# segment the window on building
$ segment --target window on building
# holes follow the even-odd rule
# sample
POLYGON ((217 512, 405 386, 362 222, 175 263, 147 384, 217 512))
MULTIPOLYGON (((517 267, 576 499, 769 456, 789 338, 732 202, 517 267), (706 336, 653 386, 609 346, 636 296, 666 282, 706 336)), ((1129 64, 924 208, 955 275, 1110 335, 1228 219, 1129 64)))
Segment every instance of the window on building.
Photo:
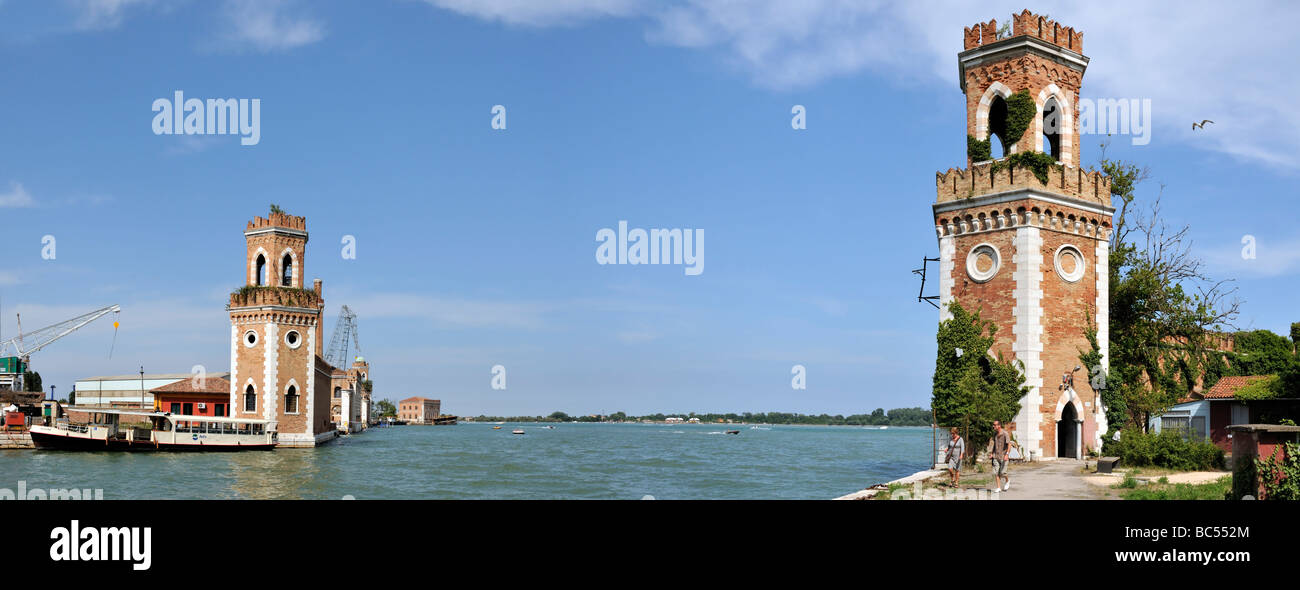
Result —
POLYGON ((1000 159, 1009 155, 1010 145, 1006 144, 1008 108, 1006 101, 1000 96, 995 96, 990 106, 988 118, 988 134, 986 138, 990 143, 991 158, 1000 159), (996 135, 997 141, 993 140, 996 135))
POLYGON ((289 254, 285 254, 282 261, 282 286, 292 286, 293 266, 293 262, 291 257, 289 254))
POLYGON ((298 413, 298 396, 296 386, 292 385, 289 385, 286 391, 285 402, 285 409, 286 413, 298 413))
POLYGON ((228 415, 226 411, 226 404, 219 404, 214 404, 214 415, 220 417, 224 417, 228 415))
POLYGON ((339 387, 335 387, 334 390, 334 398, 341 398, 341 388, 339 387))
POLYGON ((1043 151, 1059 161, 1061 157, 1061 133, 1063 125, 1062 112, 1055 98, 1049 98, 1045 103, 1043 109, 1043 151))
POLYGON ((181 414, 181 403, 170 403, 170 407, 169 412, 175 414, 181 414))
POLYGON ((266 260, 263 255, 259 254, 256 260, 256 286, 267 286, 266 267, 266 260))
POLYGON ((251 384, 247 386, 244 397, 244 412, 256 412, 256 394, 253 386, 251 384))
POLYGON ((183 414, 188 415, 193 415, 193 403, 183 403, 183 414))

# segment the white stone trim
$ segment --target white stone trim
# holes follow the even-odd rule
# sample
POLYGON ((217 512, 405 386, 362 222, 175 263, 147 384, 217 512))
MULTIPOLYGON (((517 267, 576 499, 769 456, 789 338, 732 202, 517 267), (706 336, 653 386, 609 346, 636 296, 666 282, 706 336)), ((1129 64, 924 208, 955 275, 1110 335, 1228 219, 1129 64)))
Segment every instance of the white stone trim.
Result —
POLYGON ((283 338, 285 345, 291 349, 297 349, 301 347, 304 341, 303 333, 299 330, 293 329, 288 329, 285 333, 283 338), (297 344, 290 343, 288 339, 291 334, 297 334, 297 344))
POLYGON ((1087 263, 1085 257, 1080 249, 1072 244, 1062 244, 1055 252, 1053 258, 1054 267, 1056 272, 1061 279, 1071 283, 1075 283, 1082 279, 1086 272, 1087 263), (1061 263, 1062 256, 1068 252, 1077 256, 1075 268, 1073 272, 1066 272, 1061 263))
POLYGON ((981 196, 933 204, 932 209, 936 215, 957 210, 972 209, 989 205, 993 205, 1027 199, 1033 199, 1058 205, 1072 207, 1090 213, 1112 217, 1116 210, 1112 207, 1055 194, 1039 192, 1028 188, 1018 188, 1002 192, 986 194, 981 196))
MULTIPOLYGON (((1100 350, 1102 367, 1108 374, 1109 362, 1109 319, 1108 308, 1109 304, 1108 291, 1109 271, 1108 267, 1109 245, 1108 240, 1097 240, 1095 252, 1096 260, 1096 312, 1097 338, 1100 350)), ((1102 445, 1104 436, 1109 427, 1106 415, 1106 409, 1098 392, 1095 404, 1096 408, 1097 424, 1094 444, 1098 449, 1102 445)))
MULTIPOLYGON (((255 400, 260 391, 254 379, 250 376, 247 379, 245 384, 238 389, 239 401, 239 407, 241 412, 247 412, 246 407, 243 400, 243 396, 247 390, 248 386, 252 386, 254 390, 255 400)), ((254 412, 255 413, 261 410, 261 407, 255 407, 254 412)))
MULTIPOLYGON (((290 287, 302 288, 302 267, 294 251, 291 247, 286 247, 277 260, 277 273, 282 283, 283 275, 283 269, 282 267, 283 259, 286 254, 291 258, 292 266, 295 271, 291 279, 291 283, 290 287)), ((274 286, 284 286, 278 284, 274 286)))
POLYGON ((302 238, 305 242, 308 238, 308 232, 289 228, 279 227, 265 227, 262 228, 244 232, 245 238, 259 235, 268 234, 274 234, 302 238))
POLYGON ((978 283, 983 283, 989 281, 997 275, 1001 267, 1002 259, 1000 252, 996 246, 990 243, 985 242, 976 245, 969 251, 966 260, 966 273, 970 279, 978 283), (992 266, 986 271, 980 271, 977 265, 979 253, 988 253, 992 261, 992 266))
POLYGON ((264 352, 264 386, 262 394, 264 398, 263 419, 270 420, 277 420, 279 386, 278 388, 278 325, 274 323, 265 323, 266 334, 264 352))
POLYGON ((255 329, 243 330, 238 339, 247 348, 252 348, 258 345, 262 338, 255 329), (250 333, 254 335, 254 342, 249 343, 247 337, 250 333))
POLYGON ((1013 354, 1022 364, 1029 392, 1022 400, 1020 410, 1015 420, 1019 444, 1031 458, 1043 458, 1040 407, 1042 403, 1042 337, 1043 295, 1041 284, 1043 266, 1042 239, 1039 227, 1023 226, 1016 229, 1014 240, 1014 269, 1013 278, 1015 284, 1013 316, 1013 354))
POLYGON ((230 376, 229 381, 231 385, 230 396, 232 412, 230 416, 237 416, 239 411, 242 411, 242 405, 237 405, 239 398, 238 375, 238 344, 241 339, 241 333, 238 326, 232 323, 231 328, 230 355, 230 376))
MULTIPOLYGON (((248 260, 249 267, 247 284, 255 286, 271 286, 269 285, 258 285, 257 278, 256 261, 259 254, 264 257, 269 265, 271 260, 268 254, 263 247, 259 246, 258 248, 248 260)), ((269 283, 271 276, 270 268, 268 268, 267 277, 269 283)))
POLYGON ((951 319, 952 315, 949 309, 949 305, 954 299, 953 292, 954 280, 952 276, 955 266, 956 247, 955 238, 950 234, 939 239, 939 290, 940 322, 951 319))
POLYGON ((285 407, 286 409, 284 413, 287 415, 300 415, 302 412, 303 391, 302 387, 297 384, 296 379, 290 378, 284 388, 284 394, 287 398, 289 387, 294 387, 299 398, 298 410, 293 412, 287 410, 288 406, 286 401, 285 407))
POLYGON ((1043 138, 1043 123, 1045 102, 1050 98, 1055 98, 1062 113, 1062 127, 1060 131, 1061 151, 1059 162, 1072 162, 1074 121, 1073 120, 1073 107, 1063 92, 1054 82, 1040 91, 1036 99, 1037 114, 1034 120, 1035 132, 1035 149, 1040 152, 1044 151, 1043 138))
POLYGON ((306 371, 307 377, 307 387, 310 393, 307 397, 306 408, 308 418, 306 426, 306 432, 310 435, 314 433, 314 429, 316 417, 314 401, 316 396, 315 387, 315 355, 313 351, 315 350, 315 329, 307 331, 308 350, 306 371))
POLYGON ((1005 100, 1013 94, 1009 87, 1001 82, 995 81, 989 87, 980 98, 978 106, 976 110, 975 133, 974 135, 977 140, 983 141, 988 138, 988 117, 992 102, 995 96, 1000 96, 1005 100))

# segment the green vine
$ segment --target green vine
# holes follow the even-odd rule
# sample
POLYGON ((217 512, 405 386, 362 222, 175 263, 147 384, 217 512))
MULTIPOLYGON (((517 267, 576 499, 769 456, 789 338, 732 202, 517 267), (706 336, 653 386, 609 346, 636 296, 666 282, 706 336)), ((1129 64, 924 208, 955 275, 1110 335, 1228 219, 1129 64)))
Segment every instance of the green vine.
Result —
POLYGON ((991 141, 987 139, 985 140, 976 140, 973 136, 968 135, 967 149, 968 157, 972 163, 986 161, 991 159, 991 141))
POLYGON ((1005 130, 1005 144, 1012 145, 1018 142, 1032 123, 1037 113, 1037 108, 1027 90, 1022 90, 1005 99, 1007 110, 1005 130))
POLYGON ((1020 167, 1030 169, 1036 178, 1045 186, 1048 182, 1048 172, 1051 167, 1063 168, 1057 162, 1055 158, 1045 153, 1037 151, 1017 152, 1002 160, 996 162, 992 165, 991 173, 995 174, 1001 170, 1020 167))
POLYGON ((1276 456, 1280 447, 1275 447, 1271 456, 1266 459, 1255 459, 1256 473, 1264 479, 1260 482, 1263 488, 1263 499, 1274 500, 1300 500, 1300 443, 1285 443, 1284 458, 1280 459, 1276 456))

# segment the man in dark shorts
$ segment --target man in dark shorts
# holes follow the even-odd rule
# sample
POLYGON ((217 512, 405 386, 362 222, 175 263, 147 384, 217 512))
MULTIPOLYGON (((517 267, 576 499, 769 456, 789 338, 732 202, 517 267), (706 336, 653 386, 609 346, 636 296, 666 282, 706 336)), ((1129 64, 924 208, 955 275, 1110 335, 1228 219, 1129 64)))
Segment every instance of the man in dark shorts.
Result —
POLYGON ((1009 490, 1009 476, 1007 476, 1007 464, 1010 447, 1014 445, 1018 447, 1015 442, 1011 440, 1009 433, 1003 429, 999 420, 993 422, 995 432, 994 437, 990 440, 989 447, 995 478, 994 493, 1009 490))

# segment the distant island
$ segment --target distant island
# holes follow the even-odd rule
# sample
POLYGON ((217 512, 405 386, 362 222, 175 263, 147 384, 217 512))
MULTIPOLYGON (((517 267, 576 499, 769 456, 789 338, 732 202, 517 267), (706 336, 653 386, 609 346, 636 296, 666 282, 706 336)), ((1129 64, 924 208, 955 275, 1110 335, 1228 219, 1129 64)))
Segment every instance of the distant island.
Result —
POLYGON ((929 409, 915 407, 886 410, 878 408, 869 414, 839 415, 808 415, 796 413, 775 412, 755 413, 684 413, 666 414, 660 413, 641 416, 630 416, 621 411, 606 415, 597 414, 573 416, 559 410, 546 416, 513 416, 507 417, 482 415, 465 420, 477 422, 665 422, 669 418, 688 420, 695 418, 701 423, 725 423, 809 425, 894 426, 931 426, 931 413, 929 409))

